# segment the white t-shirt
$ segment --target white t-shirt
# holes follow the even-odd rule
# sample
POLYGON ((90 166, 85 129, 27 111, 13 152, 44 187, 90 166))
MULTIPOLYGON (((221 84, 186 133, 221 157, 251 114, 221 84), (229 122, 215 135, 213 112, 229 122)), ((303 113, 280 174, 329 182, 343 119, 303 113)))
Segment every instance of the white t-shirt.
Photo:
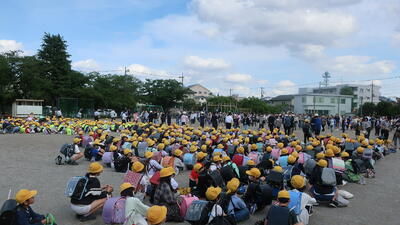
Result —
POLYGON ((227 115, 229 116, 226 116, 225 121, 225 123, 232 123, 233 121, 233 117, 231 115, 227 115))
POLYGON ((79 154, 81 152, 78 145, 75 144, 74 147, 74 152, 75 154, 79 154))

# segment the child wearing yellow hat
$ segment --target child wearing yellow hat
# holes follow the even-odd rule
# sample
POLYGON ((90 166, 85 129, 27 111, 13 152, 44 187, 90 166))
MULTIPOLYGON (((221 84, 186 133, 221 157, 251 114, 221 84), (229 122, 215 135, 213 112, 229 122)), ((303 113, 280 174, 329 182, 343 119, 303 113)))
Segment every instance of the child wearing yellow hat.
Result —
POLYGON ((159 206, 155 205, 155 206, 150 207, 147 212, 147 220, 150 225, 159 225, 165 223, 167 218, 167 207, 163 206, 159 206))
POLYGON ((17 192, 15 199, 18 202, 15 218, 14 224, 31 224, 38 225, 47 224, 47 222, 45 216, 40 214, 35 213, 31 207, 31 205, 35 203, 35 197, 37 194, 37 190, 32 190, 22 189, 17 192))
POLYGON ((99 179, 97 177, 101 174, 103 170, 103 166, 98 162, 94 162, 89 165, 88 172, 85 176, 89 179, 86 188, 86 193, 82 199, 71 198, 71 209, 77 214, 78 220, 79 218, 81 222, 96 219, 95 212, 101 209, 107 200, 107 196, 111 194, 113 190, 112 186, 108 185, 101 187, 99 179))
POLYGON ((235 220, 236 222, 240 222, 248 219, 250 215, 250 213, 245 203, 236 193, 240 185, 240 181, 236 178, 232 178, 227 184, 226 186, 227 188, 226 197, 229 201, 229 203, 227 207, 227 214, 232 216, 235 220))
POLYGON ((173 175, 174 176, 175 172, 173 168, 171 167, 166 167, 168 168, 163 168, 160 172, 160 182, 155 191, 154 196, 154 204, 159 205, 165 205, 167 208, 167 221, 180 222, 184 221, 183 220, 183 219, 180 215, 180 210, 179 206, 177 202, 177 197, 175 194, 175 188, 173 187, 172 180, 173 175))
POLYGON ((289 183, 290 183, 290 185, 293 189, 289 191, 291 198, 290 202, 288 207, 294 210, 299 219, 300 222, 303 222, 303 224, 308 224, 310 213, 309 215, 309 210, 311 210, 311 206, 316 204, 317 202, 315 198, 311 197, 308 193, 304 192, 306 188, 306 183, 304 177, 299 175, 294 175, 291 179, 289 183), (300 205, 299 203, 300 200, 300 205))
POLYGON ((83 151, 82 153, 79 148, 79 144, 81 143, 82 139, 78 138, 74 138, 73 143, 73 150, 74 154, 66 159, 67 164, 72 165, 79 165, 77 164, 79 163, 75 162, 83 157, 84 157, 83 151))
POLYGON ((146 220, 145 218, 147 214, 147 212, 149 208, 147 205, 143 204, 141 200, 136 197, 135 196, 134 191, 134 187, 129 183, 124 183, 120 185, 120 193, 122 198, 125 198, 125 215, 129 215, 126 219, 126 224, 146 224, 146 220))
POLYGON ((289 209, 290 195, 288 191, 284 190, 278 192, 278 205, 273 205, 269 210, 264 222, 264 224, 285 224, 300 225, 304 225, 298 219, 296 214, 293 210, 289 209))

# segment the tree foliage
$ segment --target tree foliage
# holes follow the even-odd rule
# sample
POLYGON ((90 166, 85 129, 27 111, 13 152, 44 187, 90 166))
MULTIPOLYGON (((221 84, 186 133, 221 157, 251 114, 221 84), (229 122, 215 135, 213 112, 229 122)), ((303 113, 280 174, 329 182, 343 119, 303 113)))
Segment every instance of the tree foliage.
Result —
POLYGON ((375 105, 374 103, 368 102, 363 104, 362 106, 362 110, 360 110, 360 114, 364 115, 368 115, 387 116, 396 116, 400 115, 400 104, 398 103, 383 101, 382 101, 375 105))
POLYGON ((168 109, 184 99, 184 97, 191 92, 175 80, 147 80, 144 83, 140 80, 132 76, 126 75, 110 74, 104 75, 94 72, 88 74, 84 74, 78 71, 72 70, 71 65, 70 56, 67 50, 67 43, 60 34, 53 35, 45 32, 42 44, 36 55, 32 56, 24 56, 21 51, 17 51, 0 53, 0 113, 10 112, 12 102, 17 98, 40 99, 45 100, 45 105, 57 106, 57 101, 60 97, 65 98, 75 98, 93 101, 95 108, 110 108, 120 111, 128 108, 133 109, 138 102, 160 105, 168 109))
POLYGON ((157 105, 161 105, 165 110, 170 108, 178 104, 178 102, 183 101, 186 96, 191 93, 191 90, 185 87, 183 87, 181 83, 173 79, 169 79, 165 80, 158 79, 154 80, 147 79, 140 88, 140 95, 143 102, 149 104, 157 105))

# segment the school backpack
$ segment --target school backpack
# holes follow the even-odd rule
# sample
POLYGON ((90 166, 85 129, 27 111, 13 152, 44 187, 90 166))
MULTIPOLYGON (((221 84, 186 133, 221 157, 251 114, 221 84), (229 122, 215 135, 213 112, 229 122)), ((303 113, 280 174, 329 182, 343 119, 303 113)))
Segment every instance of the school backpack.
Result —
POLYGON ((81 200, 86 192, 87 191, 86 188, 87 185, 89 180, 87 176, 77 176, 70 178, 69 181, 68 180, 64 193, 66 197, 77 200, 81 200))
POLYGON ((189 194, 190 195, 181 195, 182 201, 180 205, 180 216, 184 218, 186 214, 188 209, 194 200, 199 200, 198 198, 189 194))
POLYGON ((345 163, 342 159, 336 158, 332 158, 332 161, 333 169, 337 171, 341 172, 345 171, 345 163))
POLYGON ((232 144, 227 144, 227 153, 231 155, 235 153, 235 146, 232 144))
POLYGON ((196 155, 193 153, 185 153, 183 157, 183 163, 186 165, 193 166, 195 164, 196 160, 196 155))
POLYGON ((268 175, 266 180, 268 184, 272 185, 274 187, 281 187, 283 183, 283 173, 275 171, 271 171, 268 175))
POLYGON ((336 186, 336 177, 334 169, 330 168, 323 168, 321 177, 322 185, 331 186, 336 186))
POLYGON ((175 157, 170 156, 166 156, 162 158, 161 163, 161 164, 164 168, 169 167, 174 167, 174 165, 175 157))
POLYGON ((195 200, 190 205, 186 213, 185 217, 185 221, 189 222, 192 225, 204 225, 208 223, 209 218, 209 214, 213 206, 213 203, 208 201, 202 200, 195 200))
POLYGON ((147 142, 139 142, 138 147, 138 156, 140 157, 144 157, 146 151, 148 147, 148 146, 147 142))
POLYGON ((290 199, 288 207, 289 209, 294 211, 297 214, 295 215, 300 215, 300 214, 302 210, 301 208, 302 192, 294 191, 290 190, 289 192, 290 196, 290 199))
POLYGON ((243 157, 244 159, 243 155, 235 154, 233 157, 232 162, 236 164, 238 167, 243 165, 243 157))
POLYGON ((123 156, 119 156, 115 159, 114 160, 114 168, 116 172, 123 172, 123 173, 127 171, 128 167, 129 161, 127 161, 127 157, 123 156))
POLYGON ((248 156, 250 160, 254 161, 256 163, 254 164, 259 164, 259 153, 257 152, 250 152, 248 156))
POLYGON ((210 179, 211 177, 212 185, 215 187, 221 187, 221 188, 225 187, 225 184, 223 179, 219 171, 218 170, 214 170, 209 173, 210 179))
POLYGON ((105 224, 123 224, 125 221, 125 205, 126 199, 123 197, 113 197, 108 199, 107 199, 103 207, 102 213, 102 217, 105 224))
POLYGON ((67 143, 63 145, 60 149, 60 153, 64 155, 66 157, 71 157, 74 153, 74 145, 70 144, 67 144, 67 143))
POLYGON ((243 160, 242 165, 244 166, 248 165, 247 164, 250 159, 248 156, 243 156, 243 160))
POLYGON ((364 153, 363 151, 363 155, 362 157, 366 159, 372 159, 373 154, 373 150, 368 148, 365 148, 364 153))
POLYGON ((14 225, 15 221, 17 204, 16 200, 12 199, 7 199, 3 204, 0 211, 0 224, 5 225, 14 225))
POLYGON ((130 183, 134 187, 135 191, 137 191, 142 188, 140 184, 141 181, 143 177, 143 174, 134 172, 130 170, 128 170, 124 177, 124 182, 130 183))
POLYGON ((280 149, 276 148, 273 148, 271 152, 271 157, 273 160, 277 160, 279 158, 280 154, 280 149))
POLYGON ((280 156, 278 160, 280 166, 284 169, 286 169, 288 165, 288 156, 280 156))
POLYGON ((92 156, 92 147, 89 145, 88 145, 85 147, 84 154, 85 159, 90 160, 92 156))
POLYGON ((222 177, 226 184, 228 182, 233 178, 236 177, 233 167, 230 165, 226 165, 224 166, 220 169, 220 173, 222 177))
POLYGON ((355 148, 354 143, 350 142, 346 142, 344 146, 344 150, 346 151, 350 151, 350 152, 354 151, 355 148))
POLYGON ((305 161, 304 166, 304 170, 306 174, 306 175, 310 176, 316 165, 316 161, 312 159, 307 159, 309 160, 305 161))

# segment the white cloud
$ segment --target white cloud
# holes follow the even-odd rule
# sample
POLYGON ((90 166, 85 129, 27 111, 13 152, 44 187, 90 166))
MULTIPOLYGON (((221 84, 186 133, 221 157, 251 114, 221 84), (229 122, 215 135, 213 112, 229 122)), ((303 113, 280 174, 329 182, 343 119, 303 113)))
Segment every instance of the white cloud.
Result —
POLYGON ((247 82, 251 81, 252 77, 251 75, 245 74, 230 74, 225 77, 225 81, 234 83, 238 83, 247 82))
POLYGON ((94 71, 99 70, 100 66, 94 59, 86 59, 88 60, 84 60, 73 62, 72 65, 73 68, 78 70, 89 71, 94 71))
POLYGON ((14 40, 0 40, 0 52, 7 52, 12 51, 23 50, 23 44, 14 40))
POLYGON ((330 8, 359 3, 359 0, 324 1, 304 0, 283 0, 273 0, 269 1, 255 0, 194 0, 192 4, 193 11, 197 14, 200 20, 210 23, 216 24, 221 32, 223 32, 237 42, 245 44, 253 44, 265 46, 290 46, 310 44, 315 45, 329 45, 334 44, 337 40, 347 36, 355 30, 355 19, 350 15, 330 8))
POLYGON ((222 59, 214 58, 202 58, 198 56, 188 56, 184 58, 184 63, 186 67, 194 70, 207 71, 220 71, 226 69, 230 67, 230 63, 229 63, 222 59))
MULTIPOLYGON (((136 77, 146 79, 146 78, 153 79, 177 79, 177 77, 169 74, 167 71, 163 70, 155 69, 147 67, 143 65, 137 64, 132 64, 128 66, 127 65, 128 74, 130 74, 136 77)), ((118 69, 123 70, 124 70, 123 66, 118 69)))
POLYGON ((373 58, 368 56, 346 55, 344 56, 338 56, 331 59, 328 59, 322 62, 322 66, 332 73, 339 76, 344 75, 352 75, 350 76, 358 75, 362 75, 379 76, 386 75, 394 71, 396 67, 395 62, 388 60, 372 61, 373 58))
POLYGON ((295 83, 289 80, 282 80, 284 81, 280 81, 278 84, 278 86, 284 88, 288 87, 292 87, 295 86, 295 83))

